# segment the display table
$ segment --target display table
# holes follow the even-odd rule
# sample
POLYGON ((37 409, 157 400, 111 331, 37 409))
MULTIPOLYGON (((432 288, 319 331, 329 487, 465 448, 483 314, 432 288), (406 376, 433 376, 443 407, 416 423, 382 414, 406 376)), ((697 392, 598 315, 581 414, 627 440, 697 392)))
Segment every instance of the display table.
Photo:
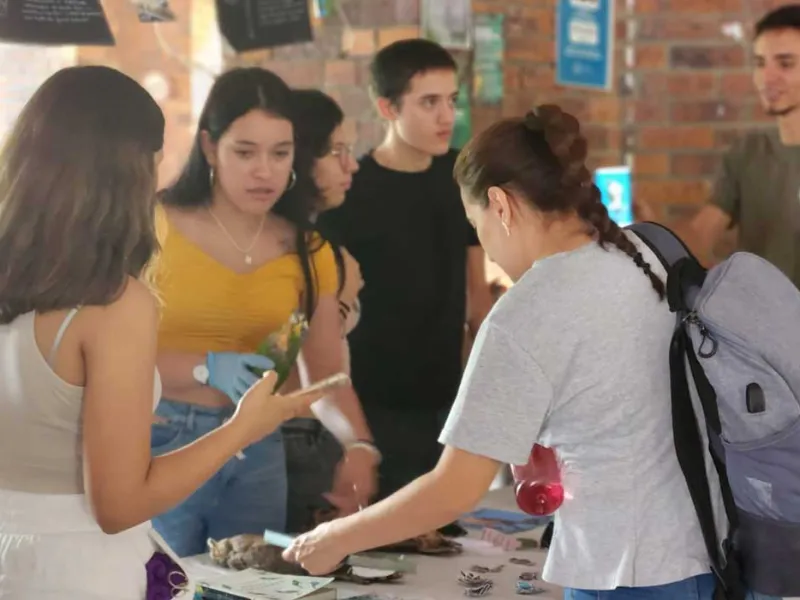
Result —
MULTIPOLYGON (((503 570, 498 573, 489 573, 482 575, 493 581, 494 587, 486 597, 508 599, 522 596, 516 596, 516 583, 520 574, 532 571, 540 575, 547 552, 540 550, 521 550, 513 552, 505 552, 479 539, 479 532, 473 531, 468 538, 458 540, 464 544, 464 551, 461 555, 443 557, 416 555, 409 555, 417 565, 417 573, 406 574, 400 582, 388 584, 357 585, 346 583, 335 583, 340 600, 371 594, 385 600, 461 600, 465 599, 464 590, 457 581, 461 571, 468 571, 474 564, 491 568, 504 564, 503 570), (511 558, 526 559, 535 563, 532 567, 509 563, 511 558)), ((504 510, 517 510, 511 487, 489 492, 480 507, 504 510)), ((184 565, 194 575, 216 568, 210 566, 208 558, 204 556, 185 558, 184 565)), ((543 600, 561 599, 563 595, 558 587, 534 580, 533 584, 548 591, 532 597, 543 600)), ((520 533, 519 537, 538 539, 542 533, 539 531, 520 533)))

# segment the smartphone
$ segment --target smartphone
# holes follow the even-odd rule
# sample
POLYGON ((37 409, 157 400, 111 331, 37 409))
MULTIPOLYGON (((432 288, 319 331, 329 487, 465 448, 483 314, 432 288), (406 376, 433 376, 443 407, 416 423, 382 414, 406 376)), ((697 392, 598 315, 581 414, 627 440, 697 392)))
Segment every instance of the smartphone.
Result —
POLYGON ((349 385, 351 382, 349 375, 342 373, 338 373, 315 383, 307 387, 295 391, 287 395, 287 397, 296 397, 318 392, 332 390, 349 385))

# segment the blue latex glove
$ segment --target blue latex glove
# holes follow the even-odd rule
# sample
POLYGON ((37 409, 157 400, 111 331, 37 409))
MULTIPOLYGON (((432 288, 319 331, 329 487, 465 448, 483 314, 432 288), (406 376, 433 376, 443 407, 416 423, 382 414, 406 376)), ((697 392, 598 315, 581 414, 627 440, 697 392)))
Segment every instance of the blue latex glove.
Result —
POLYGON ((225 352, 209 352, 207 356, 206 363, 209 373, 208 385, 228 395, 236 405, 248 389, 259 380, 259 376, 253 373, 250 368, 260 371, 266 371, 274 368, 274 362, 264 356, 256 354, 245 354, 225 352))

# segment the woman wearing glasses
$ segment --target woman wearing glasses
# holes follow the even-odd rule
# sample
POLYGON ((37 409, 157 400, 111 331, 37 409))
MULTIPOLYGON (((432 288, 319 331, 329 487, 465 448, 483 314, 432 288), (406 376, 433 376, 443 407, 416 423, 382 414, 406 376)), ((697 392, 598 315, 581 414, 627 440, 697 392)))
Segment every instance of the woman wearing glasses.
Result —
MULTIPOLYGON (((287 527, 290 531, 301 532, 312 527, 333 509, 341 515, 358 508, 346 500, 353 496, 336 489, 329 493, 334 482, 334 472, 341 455, 341 447, 334 436, 317 421, 310 419, 297 419, 286 424, 283 430, 289 481, 287 527)), ((311 176, 315 186, 316 214, 338 207, 344 202, 358 164, 353 154, 353 135, 347 125, 343 111, 333 99, 320 90, 293 90, 294 125, 297 145, 312 157, 311 176)), ((349 354, 346 336, 356 325, 358 318, 358 293, 363 284, 358 264, 344 248, 337 248, 339 269, 342 274, 339 295, 344 357, 349 370, 349 354)))

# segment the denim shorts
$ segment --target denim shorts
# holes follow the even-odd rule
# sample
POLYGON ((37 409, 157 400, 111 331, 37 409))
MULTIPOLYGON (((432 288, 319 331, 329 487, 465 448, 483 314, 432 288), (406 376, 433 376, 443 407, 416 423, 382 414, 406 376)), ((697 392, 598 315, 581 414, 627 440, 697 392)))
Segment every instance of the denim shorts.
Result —
MULTIPOLYGON (((579 590, 568 588, 564 590, 564 600, 713 600, 716 585, 714 576, 710 574, 704 574, 677 582, 658 586, 631 588, 620 588, 602 591, 594 590, 579 590)), ((780 598, 750 592, 746 600, 780 600, 780 598)))
MULTIPOLYGON (((207 553, 207 538, 220 539, 244 533, 261 535, 265 529, 285 532, 287 504, 287 483, 286 462, 282 434, 278 431, 244 450, 245 459, 233 458, 224 467, 180 505, 153 519, 153 526, 180 557, 207 553)), ((160 455, 185 446, 219 427, 232 415, 233 409, 210 408, 162 399, 155 414, 166 422, 152 425, 151 444, 153 455, 160 455)))

